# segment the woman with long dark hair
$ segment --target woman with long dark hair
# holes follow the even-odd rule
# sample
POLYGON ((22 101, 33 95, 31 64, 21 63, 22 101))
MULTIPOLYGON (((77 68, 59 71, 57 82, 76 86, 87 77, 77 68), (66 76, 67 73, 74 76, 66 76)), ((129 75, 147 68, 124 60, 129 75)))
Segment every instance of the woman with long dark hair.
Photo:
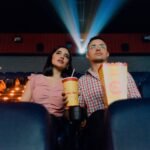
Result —
POLYGON ((70 51, 66 48, 64 47, 60 47, 58 48, 53 50, 49 56, 48 57, 45 65, 43 69, 43 73, 41 74, 32 74, 29 78, 29 80, 26 86, 24 93, 23 93, 21 101, 27 101, 39 103, 45 106, 49 113, 54 115, 55 116, 62 116, 63 114, 64 103, 62 95, 63 89, 62 80, 63 78, 71 75, 72 71, 72 59, 70 51))
POLYGON ((62 80, 63 78, 71 75, 72 71, 72 59, 70 51, 66 48, 64 47, 60 47, 58 48, 53 50, 49 56, 48 57, 45 65, 42 74, 33 74, 29 76, 29 80, 27 84, 24 92, 22 96, 21 101, 35 102, 36 103, 43 105, 48 111, 50 115, 50 125, 53 130, 53 135, 51 132, 52 139, 54 140, 53 142, 56 147, 58 140, 58 139, 60 132, 64 129, 62 129, 64 126, 64 122, 63 118, 65 107, 66 102, 63 99, 62 92, 63 94, 63 87, 62 80))
POLYGON ((55 63, 54 65, 52 61, 53 57, 53 54, 58 50, 64 50, 64 49, 68 51, 67 53, 68 53, 67 55, 68 63, 65 68, 64 67, 61 71, 61 77, 66 77, 71 75, 72 71, 72 58, 70 50, 66 49, 68 48, 62 47, 57 48, 59 49, 54 49, 52 52, 48 57, 45 65, 43 69, 43 74, 46 76, 53 76, 54 74, 53 70, 55 66, 55 63))

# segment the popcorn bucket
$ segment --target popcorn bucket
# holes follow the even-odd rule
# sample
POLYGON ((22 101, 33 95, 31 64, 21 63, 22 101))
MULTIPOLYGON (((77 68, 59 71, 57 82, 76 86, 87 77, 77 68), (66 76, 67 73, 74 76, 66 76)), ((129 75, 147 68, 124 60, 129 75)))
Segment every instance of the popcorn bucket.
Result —
POLYGON ((100 80, 102 85, 102 90, 103 88, 104 95, 103 99, 105 107, 106 108, 112 103, 117 100, 126 99, 127 99, 127 63, 104 63, 99 67, 98 71, 100 80))

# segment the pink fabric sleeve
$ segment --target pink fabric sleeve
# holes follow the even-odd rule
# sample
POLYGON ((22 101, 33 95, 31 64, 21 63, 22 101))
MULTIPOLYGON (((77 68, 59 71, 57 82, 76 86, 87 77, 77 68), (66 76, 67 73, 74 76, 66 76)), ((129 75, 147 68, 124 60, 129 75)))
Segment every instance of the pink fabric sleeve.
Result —
POLYGON ((30 83, 31 89, 32 91, 35 87, 35 82, 36 74, 30 74, 32 75, 28 76, 28 79, 30 83))

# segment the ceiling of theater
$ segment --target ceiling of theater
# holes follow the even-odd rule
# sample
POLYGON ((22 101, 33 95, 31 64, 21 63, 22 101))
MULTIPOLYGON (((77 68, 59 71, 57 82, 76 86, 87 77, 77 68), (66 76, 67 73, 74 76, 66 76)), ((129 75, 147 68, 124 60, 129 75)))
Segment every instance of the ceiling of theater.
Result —
MULTIPOLYGON (((1 0, 0 3, 0 32, 39 32, 60 33, 66 33, 68 32, 66 28, 56 13, 56 12, 49 2, 50 0, 1 0)), ((130 33, 139 32, 137 33, 146 32, 150 32, 150 0, 127 0, 126 4, 124 5, 110 22, 103 28, 102 32, 105 33, 130 33)), ((78 2, 83 1, 85 2, 85 6, 86 10, 88 10, 89 4, 93 0, 77 0, 78 2)), ((84 23, 86 24, 86 18, 84 23)), ((93 1, 97 1, 99 0, 95 0, 93 1)), ((79 10, 82 11, 84 10, 79 10)))

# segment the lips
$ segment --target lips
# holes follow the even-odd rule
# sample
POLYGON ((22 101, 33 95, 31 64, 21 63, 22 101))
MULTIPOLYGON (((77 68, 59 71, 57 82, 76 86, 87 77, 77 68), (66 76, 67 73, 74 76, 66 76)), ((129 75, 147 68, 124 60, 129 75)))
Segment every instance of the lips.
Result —
POLYGON ((62 64, 64 63, 64 61, 59 59, 58 62, 62 64))
POLYGON ((100 52, 99 52, 94 53, 98 56, 102 56, 103 54, 100 52))

